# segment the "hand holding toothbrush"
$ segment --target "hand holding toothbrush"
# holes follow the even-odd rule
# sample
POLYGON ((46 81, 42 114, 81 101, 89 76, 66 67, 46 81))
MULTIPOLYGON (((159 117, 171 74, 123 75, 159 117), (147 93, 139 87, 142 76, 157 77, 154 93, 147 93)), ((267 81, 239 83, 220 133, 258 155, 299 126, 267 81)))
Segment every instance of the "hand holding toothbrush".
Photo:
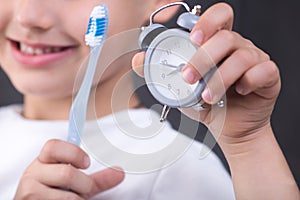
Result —
POLYGON ((119 184, 124 178, 124 172, 109 168, 89 175, 88 175, 81 171, 83 169, 87 169, 90 164, 90 160, 87 154, 77 146, 60 140, 51 140, 46 143, 38 156, 25 171, 21 179, 16 193, 14 199, 88 199, 119 184))
POLYGON ((106 35, 107 28, 107 9, 105 5, 100 5, 95 7, 92 13, 87 33, 85 38, 86 42, 91 48, 91 54, 88 68, 79 91, 72 105, 69 121, 69 131, 68 140, 70 143, 58 140, 51 140, 46 143, 38 156, 30 165, 26 170, 21 179, 14 199, 44 199, 45 197, 48 199, 88 199, 119 184, 124 178, 124 172, 108 168, 98 172, 88 175, 81 171, 88 168, 90 164, 90 160, 87 154, 77 146, 80 142, 80 134, 83 129, 86 116, 86 108, 92 82, 99 54, 106 35))

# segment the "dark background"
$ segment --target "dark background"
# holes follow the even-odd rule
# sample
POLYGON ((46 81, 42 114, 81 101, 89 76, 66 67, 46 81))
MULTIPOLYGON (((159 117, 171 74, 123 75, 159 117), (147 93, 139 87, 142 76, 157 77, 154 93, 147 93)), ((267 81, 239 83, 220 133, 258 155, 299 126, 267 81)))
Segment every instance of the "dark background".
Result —
MULTIPOLYGON (((265 51, 270 54, 271 58, 277 63, 280 69, 282 78, 282 89, 275 109, 272 118, 272 124, 279 143, 282 148, 285 155, 299 186, 300 176, 300 135, 297 130, 300 122, 300 93, 298 88, 300 84, 300 71, 298 62, 300 49, 300 22, 299 24, 300 14, 299 9, 300 5, 300 1, 294 0, 287 0, 283 1, 275 0, 229 0, 222 2, 227 2, 234 8, 236 17, 235 22, 234 29, 245 37, 251 39, 254 43, 265 51)), ((22 96, 14 90, 8 79, 0 69, 0 106, 15 103, 22 102, 22 96)), ((204 10, 213 4, 221 1, 199 0, 187 0, 186 2, 190 5, 200 4, 204 10)), ((172 109, 169 119, 173 124, 175 128, 178 128, 178 123, 180 119, 178 111, 172 109)), ((150 95, 145 90, 140 92, 144 99, 148 100, 144 103, 150 106, 153 102, 150 95)), ((206 133, 206 129, 201 125, 197 135, 197 140, 202 140, 206 133)), ((217 145, 214 150, 224 162, 227 167, 226 161, 217 145)), ((185 119, 186 127, 197 126, 196 122, 185 119)), ((167 26, 175 26, 172 20, 167 26)), ((188 129, 183 128, 182 132, 188 133, 188 129)))

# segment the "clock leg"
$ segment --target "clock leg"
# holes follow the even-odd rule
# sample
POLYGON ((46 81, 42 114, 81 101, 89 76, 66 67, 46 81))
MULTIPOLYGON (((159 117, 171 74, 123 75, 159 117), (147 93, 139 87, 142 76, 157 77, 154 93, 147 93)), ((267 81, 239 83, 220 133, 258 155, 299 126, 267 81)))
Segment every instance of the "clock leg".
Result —
POLYGON ((169 112, 171 108, 172 107, 170 107, 166 105, 164 105, 161 115, 160 120, 160 122, 164 122, 166 119, 169 112))

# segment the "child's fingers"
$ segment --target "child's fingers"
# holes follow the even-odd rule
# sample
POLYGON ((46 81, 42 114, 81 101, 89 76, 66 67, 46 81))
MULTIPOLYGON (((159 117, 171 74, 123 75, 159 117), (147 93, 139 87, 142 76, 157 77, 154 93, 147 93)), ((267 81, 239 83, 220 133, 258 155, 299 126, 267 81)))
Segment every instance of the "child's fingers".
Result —
MULTIPOLYGON (((210 38, 222 29, 231 30, 233 22, 233 16, 234 16, 232 8, 227 4, 223 3, 219 3, 209 8, 200 18, 198 22, 193 29, 191 33, 191 40, 199 45, 210 38), (201 37, 202 34, 204 40, 200 42, 198 37, 201 37)), ((144 64, 145 52, 140 52, 135 55, 132 60, 132 66, 134 71, 140 76, 144 77, 143 64, 144 64)), ((199 74, 195 73, 197 77, 195 77, 194 81, 199 80, 201 76, 199 74)), ((186 77, 187 82, 191 82, 188 78, 186 77)), ((193 57, 200 57, 197 55, 193 57)), ((197 64, 191 63, 195 66, 197 64)), ((204 72, 206 72, 210 69, 206 69, 208 70, 204 72)), ((202 74, 204 73, 199 73, 202 74)))
POLYGON ((51 187, 60 188, 72 191, 78 194, 86 195, 87 194, 92 190, 93 186, 93 180, 87 175, 81 171, 71 165, 67 164, 40 164, 35 172, 36 180, 39 180, 41 184, 51 187))
MULTIPOLYGON (((204 101, 208 103, 213 104, 217 103, 222 97, 227 90, 233 85, 249 70, 260 63, 266 62, 269 58, 262 51, 257 48, 251 48, 241 48, 237 50, 229 57, 223 62, 219 68, 218 73, 215 74, 208 83, 208 85, 202 96, 204 101), (219 85, 223 84, 224 88, 219 85)), ((252 84, 256 84, 255 82, 252 84)), ((269 77, 264 77, 267 78, 269 77)))
POLYGON ((234 13, 232 7, 225 3, 219 3, 214 5, 205 11, 201 16, 198 22, 195 26, 191 32, 191 39, 195 44, 200 45, 202 44, 210 38, 217 32, 222 29, 231 30, 233 25, 234 13))
MULTIPOLYGON (((43 196, 44 197, 36 198, 37 199, 44 199, 42 198, 47 197, 47 199, 65 199, 80 200, 84 200, 86 199, 82 197, 78 194, 71 191, 64 191, 60 189, 56 188, 48 188, 44 189, 46 190, 43 196)), ((33 199, 35 199, 34 197, 33 199)))
POLYGON ((93 187, 88 197, 91 197, 95 195, 111 188, 117 185, 123 181, 125 176, 123 171, 110 168, 108 168, 106 169, 101 171, 93 174, 91 175, 90 176, 94 182, 93 187))
POLYGON ((222 30, 217 33, 211 38, 199 49, 186 66, 182 69, 183 77, 188 83, 193 84, 199 80, 214 66, 230 55, 233 52, 240 48, 245 48, 254 44, 251 44, 237 33, 230 31, 226 30, 222 30))
POLYGON ((143 50, 142 52, 140 52, 136 54, 135 55, 132 60, 132 65, 133 69, 139 76, 144 77, 144 65, 143 67, 144 63, 145 53, 143 50))
POLYGON ((58 188, 52 187, 48 187, 44 185, 41 184, 41 183, 34 179, 22 179, 22 180, 19 185, 15 195, 14 199, 28 199, 29 196, 31 200, 32 199, 43 199, 47 196, 47 199, 67 199, 82 200, 84 199, 77 194, 71 191, 66 190, 62 190, 58 188))
MULTIPOLYGON (((88 175, 71 165, 67 164, 45 164, 41 163, 37 158, 25 172, 20 183, 18 191, 20 195, 28 190, 29 184, 33 184, 29 186, 36 188, 40 189, 35 191, 29 190, 37 194, 42 194, 48 196, 47 193, 61 195, 59 199, 60 199, 66 195, 71 195, 70 192, 79 195, 78 198, 83 197, 87 199, 95 195, 113 187, 120 183, 124 178, 124 171, 109 168, 95 173, 91 175, 88 175), (50 189, 55 189, 55 191, 48 190, 50 189), (57 191, 60 190, 61 192, 57 191)), ((73 197, 77 197, 76 195, 73 197)))
POLYGON ((39 156, 38 155, 38 160, 42 163, 48 164, 51 163, 65 163, 73 165, 74 167, 83 169, 87 168, 90 164, 90 160, 87 154, 81 149, 77 146, 63 141, 57 140, 53 139, 55 140, 49 140, 44 146, 39 156))
MULTIPOLYGON (((269 59, 269 56, 262 51, 253 45, 253 43, 246 39, 245 39, 239 34, 235 32, 226 30, 222 30, 217 33, 204 44, 203 45, 192 58, 187 65, 183 68, 182 73, 183 78, 189 83, 192 84, 196 82, 202 78, 210 69, 216 65, 220 65, 224 60, 224 58, 231 57, 234 52, 238 51, 243 52, 240 58, 237 54, 237 56, 233 56, 234 59, 244 59, 242 63, 242 68, 245 68, 244 64, 248 67, 255 62, 263 61, 269 59), (242 50, 244 49, 249 49, 249 52, 242 50), (256 58, 253 60, 252 56, 256 58), (253 48, 254 54, 252 51, 253 48)), ((219 84, 221 83, 221 80, 216 80, 216 76, 214 76, 215 81, 219 84)), ((241 67, 240 65, 236 67, 241 67)))
MULTIPOLYGON (((269 60, 267 55, 263 53, 262 54, 260 49, 254 48, 239 48, 221 64, 217 73, 215 73, 209 81, 205 90, 202 95, 203 100, 208 103, 213 104, 217 103, 222 97, 227 90, 244 76, 249 70, 253 67, 269 60), (224 87, 220 87, 221 83, 224 87)), ((250 75, 249 79, 253 78, 254 74, 250 75)), ((265 79, 269 78, 266 75, 265 79)), ((255 81, 253 84, 257 84, 255 81)))
POLYGON ((279 71, 277 65, 272 61, 267 61, 262 63, 261 63, 253 67, 244 74, 236 84, 236 90, 239 94, 244 95, 254 92, 259 95, 265 98, 266 99, 271 99, 277 96, 281 86, 280 79, 279 71))

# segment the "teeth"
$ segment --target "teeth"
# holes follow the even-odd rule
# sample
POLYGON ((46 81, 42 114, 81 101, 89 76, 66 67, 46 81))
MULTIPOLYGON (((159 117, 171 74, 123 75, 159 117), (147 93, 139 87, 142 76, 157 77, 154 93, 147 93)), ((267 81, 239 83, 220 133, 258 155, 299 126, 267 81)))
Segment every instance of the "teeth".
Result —
POLYGON ((33 54, 35 50, 31 47, 26 47, 28 48, 24 48, 27 49, 24 51, 31 55, 33 54))
POLYGON ((48 54, 46 53, 51 53, 51 48, 45 48, 44 51, 44 53, 48 54))
POLYGON ((56 53, 62 51, 62 48, 58 47, 54 47, 38 48, 32 47, 22 43, 20 43, 20 51, 25 54, 32 55, 40 55, 45 54, 56 53))
POLYGON ((43 50, 39 49, 35 49, 34 52, 34 54, 39 55, 43 54, 43 50))

